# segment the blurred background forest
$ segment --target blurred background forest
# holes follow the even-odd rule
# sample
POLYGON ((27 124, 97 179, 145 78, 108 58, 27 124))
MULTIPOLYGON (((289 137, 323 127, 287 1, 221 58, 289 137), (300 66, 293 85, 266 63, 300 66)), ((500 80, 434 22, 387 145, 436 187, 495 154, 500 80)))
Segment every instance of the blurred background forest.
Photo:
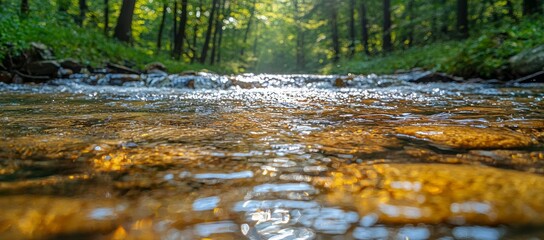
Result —
POLYGON ((407 70, 420 67, 467 77, 509 78, 507 59, 522 51, 544 43, 544 30, 542 14, 543 5, 540 0, 485 0, 479 1, 457 0, 241 0, 61 0, 42 1, 28 0, 0 0, 0 59, 9 53, 23 51, 32 42, 41 42, 51 47, 59 58, 74 58, 84 63, 97 66, 109 62, 139 66, 156 61, 164 63, 171 72, 206 69, 222 73, 256 72, 281 73, 389 73, 401 69, 407 70))

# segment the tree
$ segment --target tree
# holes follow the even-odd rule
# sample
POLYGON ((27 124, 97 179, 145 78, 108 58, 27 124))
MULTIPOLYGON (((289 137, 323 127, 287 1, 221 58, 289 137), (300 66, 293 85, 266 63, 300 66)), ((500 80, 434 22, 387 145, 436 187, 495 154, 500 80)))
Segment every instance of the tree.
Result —
POLYGON ((105 0, 104 3, 104 31, 105 35, 108 35, 109 29, 109 0, 105 0))
POLYGON ((123 42, 130 42, 132 39, 132 24, 135 6, 136 0, 123 0, 121 10, 115 30, 114 35, 115 38, 123 42))
POLYGON ((390 1, 391 0, 384 0, 383 3, 383 19, 384 17, 383 24, 383 45, 382 47, 384 52, 388 52, 392 50, 392 46, 391 33, 392 29, 391 28, 392 23, 391 22, 390 1))
POLYGON ((200 58, 200 63, 203 64, 206 62, 208 50, 209 50, 209 46, 211 39, 212 32, 214 23, 214 17, 218 7, 219 1, 220 0, 213 0, 211 12, 209 17, 208 26, 205 38, 205 40, 200 58))
POLYGON ((215 24, 215 28, 214 30, 212 44, 213 42, 212 52, 211 57, 210 64, 213 65, 215 64, 218 44, 218 37, 220 30, 222 27, 222 22, 223 20, 221 16, 224 12, 225 4, 225 0, 223 0, 222 3, 220 1, 220 8, 219 6, 220 11, 216 15, 215 24))
POLYGON ((29 4, 28 0, 22 0, 21 3, 20 8, 20 12, 24 15, 28 15, 29 11, 29 4))
POLYGON ((58 11, 61 13, 67 14, 68 9, 70 8, 71 2, 70 0, 57 0, 58 11))
POLYGON ((251 27, 252 21, 254 17, 256 10, 256 0, 253 0, 252 7, 250 11, 250 15, 248 21, 245 31, 243 41, 242 47, 240 53, 241 56, 243 56, 245 52, 245 47, 247 44, 247 42, 249 34, 251 27))
POLYGON ((331 32, 332 36, 331 36, 333 47, 333 62, 338 62, 340 59, 340 42, 339 38, 338 21, 338 13, 337 4, 338 4, 336 0, 331 0, 329 6, 330 22, 331 28, 331 32))
MULTIPOLYGON (((218 47, 217 60, 218 63, 222 62, 221 61, 222 51, 223 33, 224 31, 222 26, 219 33, 218 47)), ((224 0, 224 5, 227 5, 228 3, 228 6, 223 14, 224 16, 223 18, 225 19, 230 17, 231 13, 231 5, 232 7, 231 1, 224 0)), ((222 25, 223 27, 223 24, 222 25)))
POLYGON ((81 27, 82 27, 86 17, 87 12, 89 9, 86 0, 79 0, 79 6, 80 14, 78 19, 77 20, 78 25, 81 27))
POLYGON ((173 27, 171 31, 171 52, 172 56, 175 56, 174 47, 176 40, 176 39, 178 32, 178 0, 174 0, 173 17, 173 27))
POLYGON ((296 54, 296 70, 300 71, 304 69, 306 63, 305 56, 304 47, 305 49, 305 34, 303 26, 303 16, 302 16, 299 4, 299 0, 293 0, 293 5, 295 13, 295 17, 297 32, 296 36, 297 36, 296 54))
POLYGON ((507 11, 508 11, 507 13, 510 18, 514 20, 518 20, 514 12, 514 6, 511 0, 507 0, 506 3, 507 11))
POLYGON ((542 12, 541 11, 541 7, 542 3, 541 4, 540 0, 523 0, 523 15, 526 16, 527 16, 542 12))
POLYGON ((366 54, 368 55, 370 54, 368 40, 369 42, 368 26, 367 7, 365 1, 367 0, 362 0, 360 4, 360 14, 361 34, 362 39, 361 37, 363 47, 366 54))
POLYGON ((468 0, 457 0, 457 30, 460 38, 466 38, 469 36, 468 19, 468 0))
POLYGON ((178 60, 181 59, 181 56, 183 52, 183 46, 184 42, 186 39, 186 31, 188 16, 188 0, 182 0, 181 3, 181 11, 180 20, 177 32, 175 39, 174 48, 174 58, 178 60))
POLYGON ((157 40, 157 53, 160 53, 162 46, 162 38, 165 25, 167 12, 168 4, 164 3, 163 6, 162 16, 159 28, 157 40))
POLYGON ((405 35, 403 44, 405 44, 408 46, 406 47, 411 47, 413 43, 414 33, 414 22, 413 24, 414 18, 414 9, 413 11, 414 5, 414 0, 409 0, 406 7, 407 9, 407 22, 409 26, 408 27, 407 34, 405 35))
POLYGON ((198 60, 198 37, 199 27, 201 23, 203 8, 203 0, 199 0, 199 5, 198 10, 199 12, 196 17, 196 21, 193 25, 193 30, 192 49, 192 56, 190 62, 193 63, 198 60))
POLYGON ((354 56, 355 52, 356 33, 355 26, 355 15, 356 1, 354 0, 350 0, 349 7, 350 12, 349 14, 350 18, 349 25, 349 33, 350 37, 349 52, 349 56, 350 58, 354 56))

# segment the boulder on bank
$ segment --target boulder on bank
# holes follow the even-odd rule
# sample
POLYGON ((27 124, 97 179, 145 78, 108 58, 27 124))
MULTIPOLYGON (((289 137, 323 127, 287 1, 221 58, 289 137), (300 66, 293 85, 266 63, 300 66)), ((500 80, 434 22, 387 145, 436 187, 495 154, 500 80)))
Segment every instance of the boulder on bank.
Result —
POLYGON ((74 73, 80 73, 82 69, 82 65, 77 61, 69 58, 70 59, 65 59, 60 62, 60 64, 62 67, 62 68, 71 70, 74 73))
POLYGON ((513 72, 520 76, 525 76, 533 74, 540 71, 544 71, 544 44, 535 48, 524 51, 516 55, 509 59, 510 66, 513 72))
POLYGON ((410 73, 405 76, 401 77, 401 79, 403 79, 409 82, 416 83, 439 83, 437 82, 443 83, 458 82, 462 82, 461 80, 443 73, 434 72, 428 71, 424 71, 426 72, 416 72, 410 73))
POLYGON ((163 64, 159 62, 154 62, 145 66, 145 72, 148 73, 155 73, 159 71, 163 72, 167 72, 167 67, 163 64))
POLYGON ((30 75, 37 76, 47 76, 52 78, 57 77, 61 68, 61 66, 57 61, 51 60, 43 60, 45 61, 40 61, 32 62, 26 65, 25 67, 26 73, 27 71, 30 75))
POLYGON ((44 44, 35 42, 30 43, 31 47, 27 55, 28 55, 31 61, 36 61, 51 60, 55 59, 53 52, 49 47, 44 44))
POLYGON ((11 83, 12 81, 13 76, 9 72, 5 71, 0 71, 0 82, 7 83, 11 83))

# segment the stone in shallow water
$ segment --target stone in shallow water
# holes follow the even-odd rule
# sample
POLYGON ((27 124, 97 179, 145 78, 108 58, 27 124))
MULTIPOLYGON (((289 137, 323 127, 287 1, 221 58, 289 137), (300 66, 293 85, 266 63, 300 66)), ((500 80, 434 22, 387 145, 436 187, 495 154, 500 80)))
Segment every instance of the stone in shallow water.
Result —
POLYGON ((374 213, 381 223, 394 224, 420 223, 439 224, 439 223, 493 225, 501 224, 518 225, 544 225, 544 177, 536 175, 507 170, 494 169, 490 167, 437 164, 384 164, 380 165, 352 165, 344 167, 333 173, 332 181, 320 180, 319 184, 331 190, 327 198, 331 203, 356 208, 363 217, 374 213))
POLYGON ((495 129, 488 129, 458 126, 408 126, 395 128, 398 134, 406 135, 420 139, 429 140, 437 144, 455 148, 470 149, 504 149, 528 147, 533 145, 537 142, 529 137, 520 133, 507 130, 495 129))
POLYGON ((339 129, 331 131, 321 131, 313 133, 303 139, 310 144, 317 144, 321 150, 328 153, 347 154, 354 154, 358 155, 365 154, 373 154, 387 151, 387 148, 399 147, 399 141, 393 137, 386 136, 379 132, 373 132, 368 130, 355 128, 346 128, 344 129, 339 129))

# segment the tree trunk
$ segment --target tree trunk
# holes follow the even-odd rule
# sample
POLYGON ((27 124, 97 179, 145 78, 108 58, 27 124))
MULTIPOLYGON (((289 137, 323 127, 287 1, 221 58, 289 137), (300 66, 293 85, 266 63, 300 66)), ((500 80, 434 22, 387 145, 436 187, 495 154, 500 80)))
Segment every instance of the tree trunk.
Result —
POLYGON ((414 0, 409 0, 409 1, 407 4, 407 10, 409 22, 409 26, 408 27, 409 29, 405 40, 407 41, 407 47, 411 47, 413 43, 414 29, 414 10, 413 12, 414 4, 414 0))
POLYGON ((304 53, 305 46, 304 48, 305 42, 305 35, 302 22, 303 18, 300 10, 298 2, 300 0, 293 0, 293 2, 295 13, 297 32, 296 58, 296 70, 299 71, 303 70, 305 67, 305 51, 304 53))
POLYGON ((392 50, 391 31, 391 19, 390 4, 390 0, 384 0, 383 3, 383 14, 384 18, 383 25, 383 44, 382 48, 384 52, 388 52, 392 50))
POLYGON ((109 0, 105 0, 104 3, 105 4, 104 9, 104 32, 107 37, 109 30, 109 0))
POLYGON ((245 46, 246 46, 250 30, 253 18, 255 14, 256 8, 256 0, 253 0, 252 6, 253 6, 250 13, 250 17, 249 17, 247 26, 245 32, 243 40, 242 48, 240 52, 240 56, 241 54, 242 58, 245 53, 245 46))
POLYGON ((355 12, 356 4, 355 0, 350 0, 349 7, 350 12, 349 31, 350 36, 349 53, 349 57, 352 58, 355 54, 355 43, 356 39, 355 20, 355 12))
POLYGON ((208 24, 208 28, 206 34, 205 41, 202 50, 199 63, 203 64, 206 62, 207 54, 209 49, 209 45, 211 40, 211 38, 214 22, 215 14, 217 10, 219 4, 219 0, 213 0, 211 12, 209 18, 208 24))
MULTIPOLYGON (((224 32, 223 28, 221 28, 219 34, 218 46, 217 63, 220 63, 222 58, 222 45, 224 32)), ((231 3, 232 2, 224 0, 224 4, 228 4, 228 6, 225 12, 224 13, 224 19, 229 18, 231 13, 231 3)))
POLYGON ((192 54, 191 63, 194 63, 198 58, 198 45, 197 47, 198 41, 198 33, 199 27, 201 23, 201 18, 203 11, 203 0, 199 0, 199 10, 200 14, 197 15, 197 21, 193 26, 193 35, 192 44, 193 42, 192 54))
POLYGON ((28 0, 23 0, 21 1, 20 10, 23 15, 28 15, 29 11, 29 4, 28 0))
POLYGON ((218 42, 218 38, 219 32, 222 27, 222 22, 223 20, 222 15, 224 11, 225 0, 223 0, 223 1, 218 4, 220 4, 219 9, 220 9, 217 15, 216 16, 215 23, 215 27, 213 35, 213 39, 212 41, 213 45, 212 50, 210 64, 214 65, 216 61, 217 48, 218 42))
POLYGON ((163 5, 163 10, 162 17, 159 28, 158 36, 157 41, 157 54, 160 53, 162 46, 162 38, 165 24, 167 12, 168 5, 166 4, 163 5))
POLYGON ((523 0, 523 15, 526 16, 527 16, 542 12, 541 11, 541 4, 540 0, 523 0))
POLYGON ((176 60, 180 60, 183 52, 183 46, 186 36, 186 30, 188 15, 188 0, 182 0, 181 3, 181 12, 180 19, 174 45, 174 57, 176 60))
POLYGON ((367 0, 362 0, 360 6, 360 21, 362 32, 362 40, 362 44, 365 52, 368 56, 370 54, 368 40, 369 42, 368 27, 368 23, 367 10, 365 2, 367 0))
POLYGON ((333 50, 333 62, 338 62, 340 59, 340 45, 338 27, 338 13, 337 6, 338 2, 335 0, 331 0, 330 2, 329 9, 331 29, 332 38, 333 50))
POLYGON ((463 38, 467 38, 469 36, 468 19, 468 0, 457 0, 457 28, 459 36, 459 37, 463 38))
POLYGON ((79 6, 80 14, 78 19, 77 20, 78 25, 81 27, 83 26, 86 16, 88 9, 89 11, 88 6, 86 0, 79 0, 79 6))
POLYGON ((518 20, 515 14, 514 10, 514 6, 511 0, 507 0, 506 2, 507 14, 510 18, 516 21, 518 20))
POLYGON ((255 31, 256 33, 254 37, 253 50, 253 56, 257 56, 258 47, 259 33, 259 24, 260 26, 259 22, 256 22, 255 27, 256 30, 255 31))
MULTIPOLYGON (((70 6, 71 2, 70 0, 57 0, 58 11, 61 13, 62 13, 66 14, 70 6)), ((77 19, 76 20, 77 22, 77 19)))
POLYGON ((123 42, 130 42, 132 39, 132 23, 134 12, 136 0, 123 0, 121 10, 116 27, 114 33, 114 37, 119 40, 123 42))
POLYGON ((449 23, 449 18, 450 20, 449 13, 449 9, 447 5, 447 0, 440 0, 442 4, 442 20, 441 31, 444 36, 447 36, 449 32, 449 27, 448 29, 449 23))

